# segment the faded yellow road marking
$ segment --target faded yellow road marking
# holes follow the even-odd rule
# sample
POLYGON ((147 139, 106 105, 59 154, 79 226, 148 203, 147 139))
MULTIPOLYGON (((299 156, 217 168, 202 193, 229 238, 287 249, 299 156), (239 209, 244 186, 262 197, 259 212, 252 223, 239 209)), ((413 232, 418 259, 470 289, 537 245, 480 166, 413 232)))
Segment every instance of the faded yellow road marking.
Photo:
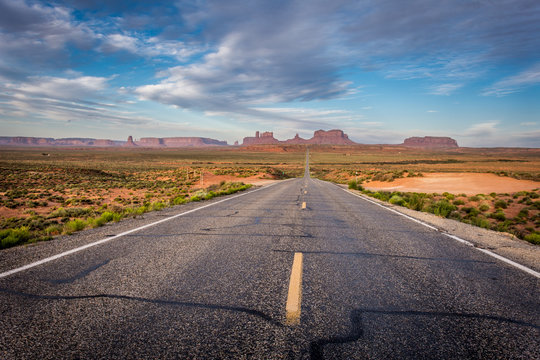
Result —
POLYGON ((303 254, 299 252, 295 252, 294 257, 293 264, 291 274, 289 286, 288 295, 286 306, 286 323, 290 325, 295 325, 300 323, 301 306, 302 288, 302 276, 303 258, 303 254))
POLYGON ((305 209, 306 207, 306 202, 303 202, 302 205, 302 209, 305 209))

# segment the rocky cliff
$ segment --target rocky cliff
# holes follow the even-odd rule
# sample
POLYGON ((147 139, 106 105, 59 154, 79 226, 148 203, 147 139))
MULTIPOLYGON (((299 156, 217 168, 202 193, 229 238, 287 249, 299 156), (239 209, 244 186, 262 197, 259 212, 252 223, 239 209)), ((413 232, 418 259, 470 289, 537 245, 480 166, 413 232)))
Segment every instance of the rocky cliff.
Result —
POLYGON ((457 141, 449 137, 438 137, 426 136, 424 137, 411 137, 404 140, 403 146, 423 148, 459 148, 457 141))

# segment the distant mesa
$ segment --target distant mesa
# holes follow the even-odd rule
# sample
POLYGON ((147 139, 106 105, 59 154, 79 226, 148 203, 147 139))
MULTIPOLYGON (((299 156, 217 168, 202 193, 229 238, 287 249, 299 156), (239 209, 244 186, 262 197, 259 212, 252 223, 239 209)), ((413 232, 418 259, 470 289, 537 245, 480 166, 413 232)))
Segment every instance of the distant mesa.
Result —
POLYGON ((134 141, 133 137, 129 136, 127 141, 122 141, 103 139, 81 138, 64 138, 56 139, 52 138, 24 137, 0 137, 0 145, 26 147, 30 146, 41 147, 57 146, 60 147, 148 147, 167 147, 171 148, 184 147, 197 147, 220 146, 227 146, 227 142, 208 138, 196 137, 178 137, 156 138, 142 138, 138 141, 134 141))
POLYGON ((147 138, 142 138, 134 144, 144 147, 168 147, 172 148, 187 147, 197 147, 220 146, 228 146, 227 142, 208 138, 196 137, 169 137, 165 138, 145 137, 147 138))
POLYGON ((411 137, 404 140, 403 146, 421 148, 459 148, 457 141, 449 137, 438 137, 426 136, 424 137, 411 137))
MULTIPOLYGON (((86 138, 59 138, 23 137, 19 136, 11 137, 0 136, 0 146, 37 147, 118 147, 133 148, 137 147, 152 148, 218 147, 228 146, 227 141, 201 137, 167 137, 163 138, 153 137, 144 137, 137 140, 129 136, 126 141, 86 138)), ((257 131, 253 137, 245 137, 241 146, 263 145, 361 145, 349 139, 348 135, 341 130, 335 129, 331 130, 315 130, 313 137, 309 139, 301 138, 297 133, 293 138, 282 141, 275 138, 273 132, 261 132, 257 131)), ((459 147, 456 141, 449 137, 440 137, 426 136, 424 137, 412 137, 405 139, 402 144, 387 146, 403 146, 412 148, 441 149, 451 149, 459 147)))
POLYGON ((314 132, 314 136, 310 139, 303 139, 297 133, 294 138, 283 141, 275 139, 272 132, 263 132, 261 135, 258 130, 253 137, 244 137, 242 145, 246 146, 249 145, 283 144, 291 144, 295 145, 302 144, 317 144, 340 145, 355 145, 356 143, 349 139, 347 135, 341 130, 318 130, 314 132))

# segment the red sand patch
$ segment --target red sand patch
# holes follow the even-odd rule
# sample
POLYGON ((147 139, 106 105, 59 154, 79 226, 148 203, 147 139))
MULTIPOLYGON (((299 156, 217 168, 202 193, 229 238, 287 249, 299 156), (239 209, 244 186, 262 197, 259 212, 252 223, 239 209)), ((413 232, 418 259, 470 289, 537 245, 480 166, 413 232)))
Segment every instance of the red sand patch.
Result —
POLYGON ((473 195, 481 193, 488 194, 492 192, 499 193, 511 193, 521 191, 530 191, 534 189, 540 188, 540 183, 528 180, 522 180, 506 177, 501 177, 494 174, 476 173, 424 173, 424 177, 403 178, 397 179, 392 182, 384 182, 376 181, 365 183, 364 187, 370 190, 434 193, 440 193, 447 192, 455 194, 462 194, 473 195))

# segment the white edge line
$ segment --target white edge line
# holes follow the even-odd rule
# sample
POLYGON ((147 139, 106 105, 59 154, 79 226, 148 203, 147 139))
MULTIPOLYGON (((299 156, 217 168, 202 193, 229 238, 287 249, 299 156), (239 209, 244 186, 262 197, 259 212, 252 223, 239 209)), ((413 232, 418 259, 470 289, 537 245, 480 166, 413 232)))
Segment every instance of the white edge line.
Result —
MULTIPOLYGON (((474 244, 457 236, 448 233, 440 232, 444 235, 462 243, 466 245, 474 248, 488 255, 506 263, 519 269, 535 277, 540 278, 540 273, 523 265, 513 261, 507 258, 497 254, 489 250, 476 247, 474 244)), ((440 230, 420 220, 414 218, 395 210, 371 200, 365 197, 351 192, 338 186, 339 188, 348 193, 369 202, 407 218, 438 232, 440 230)))
POLYGON ((104 243, 124 236, 153 226, 194 212, 227 201, 262 190, 291 179, 281 181, 257 189, 220 200, 215 202, 186 211, 161 220, 132 229, 108 238, 103 239, 57 254, 17 268, 0 273, 0 279, 14 274, 43 264, 72 254, 104 243))

